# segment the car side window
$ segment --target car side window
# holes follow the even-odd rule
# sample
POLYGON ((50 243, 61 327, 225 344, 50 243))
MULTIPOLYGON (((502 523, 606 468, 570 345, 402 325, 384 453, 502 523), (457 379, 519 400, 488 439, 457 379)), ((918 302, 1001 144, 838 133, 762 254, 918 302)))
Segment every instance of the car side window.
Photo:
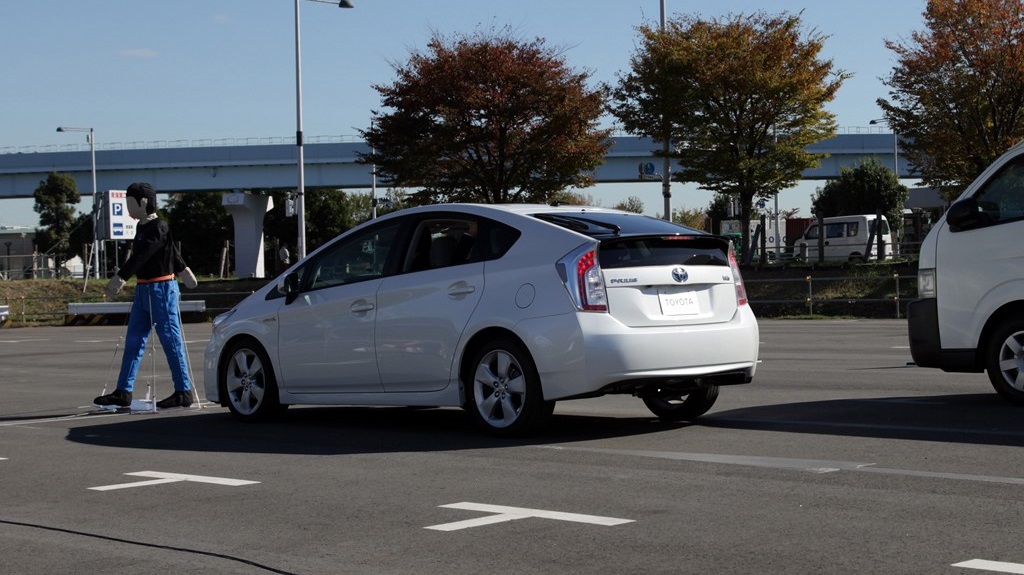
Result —
POLYGON ((384 275, 390 252, 396 241, 400 227, 397 221, 384 226, 373 227, 340 240, 327 248, 306 266, 302 273, 300 285, 308 285, 309 291, 379 278, 384 275))
POLYGON ((509 226, 486 218, 464 215, 453 215, 446 217, 434 217, 420 221, 412 235, 408 253, 405 258, 404 272, 413 272, 492 260, 502 257, 520 237, 521 232, 509 226))
POLYGON ((406 271, 420 271, 430 269, 435 269, 479 261, 480 248, 477 244, 480 226, 477 219, 469 217, 452 217, 422 220, 419 224, 410 241, 410 252, 407 257, 406 271))
POLYGON ((1019 156, 1005 166, 974 195, 980 211, 987 223, 991 224, 1024 218, 1024 156, 1019 156))

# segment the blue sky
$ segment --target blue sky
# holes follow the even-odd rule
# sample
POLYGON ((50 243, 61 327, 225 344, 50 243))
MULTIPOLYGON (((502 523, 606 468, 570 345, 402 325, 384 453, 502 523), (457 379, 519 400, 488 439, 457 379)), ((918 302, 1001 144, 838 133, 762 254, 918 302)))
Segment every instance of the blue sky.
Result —
MULTIPOLYGON (((98 144, 261 137, 293 137, 295 128, 294 0, 5 0, 0 3, 0 52, 8 55, 0 66, 0 149, 84 143, 84 133, 56 133, 56 125, 93 126, 98 144)), ((543 38, 548 46, 562 49, 570 67, 591 72, 593 81, 614 83, 636 49, 636 26, 659 21, 660 0, 520 0, 501 2, 482 0, 354 0, 354 10, 306 0, 301 3, 303 126, 306 137, 352 135, 368 126, 372 111, 382 106, 373 85, 393 82, 393 63, 403 63, 413 51, 422 51, 433 34, 448 35, 507 28, 524 39, 543 38)), ((888 76, 895 61, 884 40, 908 41, 911 32, 923 29, 924 0, 665 0, 669 15, 688 13, 708 17, 757 12, 801 14, 806 28, 829 36, 821 56, 833 60, 837 68, 853 73, 829 108, 842 128, 864 128, 881 114, 874 101, 888 93, 880 78, 888 76)), ((659 183, 585 190, 606 206, 628 195, 638 195, 652 214, 663 206, 659 183)), ((30 200, 0 200, 0 224, 36 225, 30 200)), ((809 196, 819 184, 806 183, 780 194, 780 208, 800 207, 801 215, 809 215, 809 196)), ((711 194, 674 183, 673 207, 704 208, 711 194)), ((79 208, 88 211, 88 199, 79 208)))

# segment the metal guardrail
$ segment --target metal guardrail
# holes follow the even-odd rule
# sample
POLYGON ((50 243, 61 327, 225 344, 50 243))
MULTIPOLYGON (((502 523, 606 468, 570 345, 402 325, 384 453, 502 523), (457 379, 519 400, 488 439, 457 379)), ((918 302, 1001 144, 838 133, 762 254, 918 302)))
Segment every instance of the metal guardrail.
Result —
MULTIPOLYGON (((802 278, 744 279, 748 293, 748 300, 751 305, 781 305, 802 306, 808 315, 814 315, 816 304, 819 309, 830 304, 843 304, 847 305, 892 303, 894 307, 894 316, 898 319, 902 317, 901 308, 917 297, 917 275, 902 276, 896 272, 891 275, 816 277, 810 274, 802 278), (862 298, 830 297, 828 285, 842 282, 876 282, 877 286, 876 292, 885 292, 885 297, 862 298), (800 298, 761 298, 751 295, 757 284, 792 284, 801 282, 806 284, 806 291, 799 292, 807 294, 800 298)), ((792 293, 798 293, 795 288, 792 293)))
MULTIPOLYGON (((75 314, 126 313, 130 308, 131 302, 126 300, 108 302, 95 297, 42 296, 38 297, 0 298, 0 309, 6 309, 6 322, 0 318, 0 326, 20 325, 25 326, 36 323, 53 322, 75 314)), ((189 292, 186 299, 181 299, 179 307, 182 312, 207 312, 211 317, 226 311, 253 291, 239 291, 237 292, 189 292), (210 301, 228 301, 230 305, 206 305, 210 301)))
MULTIPOLYGON (((891 275, 844 276, 816 276, 809 274, 803 277, 754 279, 744 278, 751 306, 791 306, 813 316, 815 311, 839 305, 848 306, 862 306, 866 304, 892 304, 895 318, 903 317, 903 309, 908 302, 916 298, 916 275, 901 276, 898 272, 891 275), (881 297, 860 298, 838 297, 829 295, 833 290, 829 287, 840 282, 874 282, 871 291, 886 294, 881 297), (775 291, 786 291, 785 297, 758 296, 758 286, 762 284, 784 285, 801 284, 807 286, 775 291)), ((61 318, 69 313, 73 304, 88 303, 122 307, 108 313, 125 313, 131 302, 101 302, 97 298, 83 297, 73 298, 61 297, 9 298, 0 304, 0 315, 7 314, 6 322, 0 317, 0 325, 10 325, 16 322, 22 325, 61 318)), ((187 299, 181 300, 182 311, 196 311, 192 306, 203 305, 203 310, 213 316, 229 309, 239 301, 253 292, 250 291, 233 292, 188 292, 187 299), (205 302, 226 299, 231 304, 206 307, 205 302)))

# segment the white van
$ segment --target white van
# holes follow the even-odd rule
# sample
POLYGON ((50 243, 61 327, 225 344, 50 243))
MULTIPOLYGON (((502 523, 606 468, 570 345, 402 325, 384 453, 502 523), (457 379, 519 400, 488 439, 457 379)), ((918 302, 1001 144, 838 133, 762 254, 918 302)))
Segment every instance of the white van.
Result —
POLYGON ((994 389, 1009 402, 1024 404, 1024 236, 1024 147, 1024 143, 1015 146, 990 166, 972 183, 931 229, 921 246, 918 281, 919 298, 909 304, 908 314, 911 355, 918 366, 939 368, 951 372, 980 372, 986 369, 994 389))
MULTIPOLYGON (((877 237, 874 233, 877 221, 881 221, 880 232, 883 240, 882 259, 890 259, 893 255, 892 240, 888 223, 884 217, 879 218, 876 214, 863 214, 824 218, 824 260, 829 261, 866 261, 870 259, 877 259, 878 247, 877 237)), ((798 238, 794 244, 794 252, 797 258, 812 262, 818 261, 819 224, 815 223, 808 227, 803 235, 798 238)))

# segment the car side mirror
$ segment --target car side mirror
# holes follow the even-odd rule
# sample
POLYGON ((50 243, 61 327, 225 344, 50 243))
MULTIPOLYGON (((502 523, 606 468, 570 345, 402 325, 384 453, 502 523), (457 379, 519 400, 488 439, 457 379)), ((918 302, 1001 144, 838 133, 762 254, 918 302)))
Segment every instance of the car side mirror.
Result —
POLYGON ((990 217, 984 212, 980 211, 980 207, 976 198, 970 197, 959 201, 951 205, 946 214, 946 220, 949 225, 951 232, 960 232, 982 227, 990 223, 990 217))
POLYGON ((292 303, 297 297, 299 293, 299 277, 297 272, 291 272, 283 277, 277 286, 278 291, 284 295, 286 299, 286 304, 292 303))

